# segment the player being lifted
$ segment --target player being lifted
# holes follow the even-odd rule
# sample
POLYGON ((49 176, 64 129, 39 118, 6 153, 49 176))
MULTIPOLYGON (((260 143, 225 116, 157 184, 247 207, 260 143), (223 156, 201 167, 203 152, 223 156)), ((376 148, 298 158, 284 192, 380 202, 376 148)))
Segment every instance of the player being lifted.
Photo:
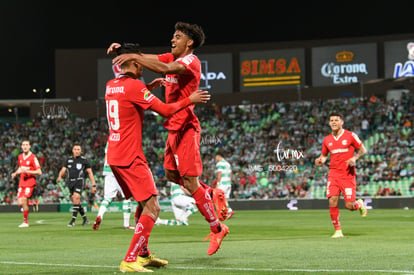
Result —
POLYGON ((322 151, 320 156, 315 161, 315 165, 320 166, 327 162, 328 154, 330 154, 330 161, 326 195, 329 202, 329 209, 332 222, 335 229, 335 232, 332 238, 341 238, 344 236, 341 229, 340 220, 340 216, 338 206, 338 202, 341 192, 344 197, 345 207, 351 211, 359 210, 362 217, 367 217, 367 210, 362 199, 356 200, 356 180, 355 165, 356 161, 362 157, 367 151, 357 135, 352 132, 342 128, 344 123, 342 114, 334 112, 329 115, 329 123, 332 133, 324 138, 322 145, 322 151), (356 154, 353 153, 357 150, 356 154))

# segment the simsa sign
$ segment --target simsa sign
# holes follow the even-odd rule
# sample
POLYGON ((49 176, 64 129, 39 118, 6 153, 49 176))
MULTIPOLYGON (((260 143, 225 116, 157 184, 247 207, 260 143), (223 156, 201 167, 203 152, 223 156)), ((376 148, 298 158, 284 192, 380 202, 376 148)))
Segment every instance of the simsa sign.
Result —
POLYGON ((304 49, 286 49, 284 50, 252 51, 240 53, 240 91, 244 92, 253 91, 273 90, 282 88, 293 87, 304 84, 305 68, 305 58, 304 49))
POLYGON ((368 44, 360 44, 312 48, 312 86, 325 86, 357 83, 363 81, 371 80, 377 78, 377 48, 375 43, 370 43, 368 44))

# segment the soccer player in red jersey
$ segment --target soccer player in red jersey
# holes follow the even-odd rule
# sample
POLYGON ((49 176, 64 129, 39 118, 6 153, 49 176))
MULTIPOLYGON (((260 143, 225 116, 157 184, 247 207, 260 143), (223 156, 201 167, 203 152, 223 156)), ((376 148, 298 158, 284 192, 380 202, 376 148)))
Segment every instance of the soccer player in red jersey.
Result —
POLYGON ((23 139, 21 144, 21 148, 23 152, 18 156, 18 169, 10 175, 14 178, 20 174, 20 177, 18 189, 18 206, 23 208, 23 223, 18 226, 22 228, 29 227, 28 219, 29 215, 29 210, 28 199, 31 197, 36 186, 36 176, 42 174, 41 168, 38 160, 36 156, 30 151, 31 147, 30 141, 27 139, 23 139))
MULTIPOLYGON (((205 240, 211 239, 207 254, 212 255, 220 248, 222 241, 229 231, 228 227, 224 224, 220 223, 219 219, 224 220, 227 216, 227 210, 224 195, 219 199, 208 185, 201 182, 198 177, 202 174, 203 167, 199 149, 201 128, 200 123, 194 112, 194 106, 191 105, 170 117, 163 125, 169 130, 166 145, 164 163, 167 179, 183 186, 189 191, 196 202, 198 209, 210 226, 210 233, 205 240), (212 201, 211 194, 218 206, 217 213, 215 213, 212 201)), ((204 45, 205 35, 200 26, 177 21, 175 25, 175 31, 171 40, 171 52, 157 55, 149 54, 127 54, 116 57, 113 62, 119 65, 128 60, 134 60, 153 72, 165 75, 165 94, 167 103, 175 102, 189 96, 194 90, 198 89, 201 76, 201 67, 199 58, 194 54, 194 50, 204 45)), ((112 43, 108 49, 107 53, 113 53, 119 47, 119 43, 112 43)))
POLYGON ((340 222, 340 216, 338 206, 338 202, 341 192, 344 198, 344 206, 351 211, 359 210, 362 217, 367 217, 367 210, 362 199, 356 200, 356 180, 355 165, 356 161, 366 154, 367 150, 357 135, 350 131, 343 129, 343 115, 339 113, 331 113, 329 117, 329 123, 332 133, 324 138, 322 145, 322 151, 320 156, 315 161, 315 165, 320 166, 327 162, 328 154, 330 154, 330 161, 327 186, 327 196, 329 203, 330 216, 336 233, 331 238, 339 238, 343 237, 340 222))
MULTIPOLYGON (((133 198, 139 203, 135 214, 136 222, 135 231, 127 253, 119 268, 123 272, 152 272, 152 270, 146 269, 145 266, 153 266, 158 267, 167 265, 168 261, 156 258, 148 249, 148 240, 155 222, 159 216, 160 208, 156 186, 152 174, 145 157, 142 145, 142 130, 144 110, 150 109, 167 118, 180 110, 195 103, 206 103, 210 98, 208 92, 198 90, 175 103, 165 104, 151 93, 148 88, 154 88, 158 86, 151 82, 148 87, 138 79, 142 74, 142 65, 132 60, 121 64, 122 73, 116 78, 107 82, 105 98, 109 131, 107 154, 107 161, 113 173, 122 189, 126 199, 133 198)), ((120 48, 118 53, 133 52, 139 52, 138 48, 130 45, 120 48)))

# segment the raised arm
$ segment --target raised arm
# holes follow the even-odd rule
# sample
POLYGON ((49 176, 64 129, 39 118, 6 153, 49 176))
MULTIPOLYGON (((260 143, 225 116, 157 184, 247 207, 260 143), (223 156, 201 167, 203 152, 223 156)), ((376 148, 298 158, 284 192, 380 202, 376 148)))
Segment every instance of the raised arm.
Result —
POLYGON ((149 54, 136 54, 132 53, 130 54, 123 54, 118 56, 114 58, 112 62, 115 64, 121 64, 127 61, 133 60, 140 64, 147 69, 156 73, 165 75, 166 74, 180 74, 185 72, 187 70, 183 64, 176 62, 165 63, 160 61, 159 60, 157 55, 149 54))
POLYGON ((191 104, 206 103, 209 99, 210 101, 210 93, 209 95, 207 91, 198 90, 194 92, 190 95, 190 96, 184 99, 174 103, 165 104, 161 100, 157 99, 155 103, 150 107, 150 109, 158 113, 164 117, 168 117, 170 116, 191 104))

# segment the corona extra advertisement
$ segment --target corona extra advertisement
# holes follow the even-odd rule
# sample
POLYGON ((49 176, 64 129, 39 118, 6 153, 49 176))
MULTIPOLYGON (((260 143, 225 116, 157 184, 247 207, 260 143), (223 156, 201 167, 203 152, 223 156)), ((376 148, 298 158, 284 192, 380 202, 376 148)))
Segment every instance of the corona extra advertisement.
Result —
POLYGON ((358 44, 312 48, 312 87, 322 86, 341 85, 357 83, 375 79, 378 79, 377 64, 377 47, 375 43, 371 43, 367 44, 358 44))

